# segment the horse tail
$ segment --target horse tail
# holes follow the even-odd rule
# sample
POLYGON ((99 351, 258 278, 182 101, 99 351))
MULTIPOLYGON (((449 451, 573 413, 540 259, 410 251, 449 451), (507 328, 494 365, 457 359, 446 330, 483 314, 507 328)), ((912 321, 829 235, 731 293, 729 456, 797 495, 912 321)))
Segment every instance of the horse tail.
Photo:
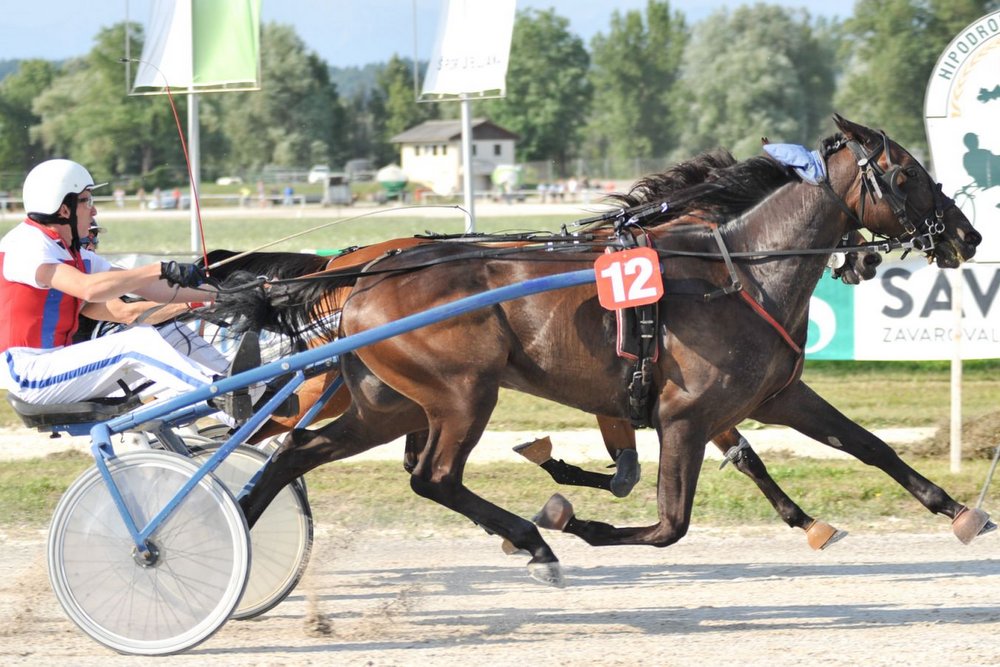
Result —
POLYGON ((250 272, 234 271, 220 283, 217 301, 206 311, 210 316, 225 321, 233 333, 267 330, 290 338, 294 345, 301 346, 316 338, 332 340, 339 336, 339 314, 357 276, 311 276, 313 280, 305 278, 267 281, 250 272))
POLYGON ((234 271, 219 282, 219 291, 214 304, 206 308, 205 312, 209 318, 226 323, 232 332, 239 334, 248 331, 256 331, 267 330, 284 333, 282 321, 270 304, 270 300, 264 288, 264 281, 252 273, 244 271, 234 271))

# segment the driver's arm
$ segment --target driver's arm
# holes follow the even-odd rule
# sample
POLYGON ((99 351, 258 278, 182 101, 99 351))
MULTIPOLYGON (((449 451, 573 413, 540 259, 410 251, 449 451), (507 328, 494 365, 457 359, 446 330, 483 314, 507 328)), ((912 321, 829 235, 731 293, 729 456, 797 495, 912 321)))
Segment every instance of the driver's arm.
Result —
POLYGON ((95 320, 116 322, 131 324, 135 322, 148 311, 153 311, 143 319, 143 324, 158 324, 172 319, 178 315, 190 309, 187 303, 181 303, 161 305, 150 301, 143 301, 127 302, 117 298, 104 302, 97 302, 87 303, 81 312, 84 316, 95 320))
POLYGON ((105 302, 128 293, 134 293, 157 303, 177 302, 210 301, 214 299, 215 289, 209 285, 196 289, 171 287, 160 278, 160 264, 151 264, 131 269, 118 269, 90 274, 82 272, 72 265, 61 263, 41 264, 36 271, 37 284, 51 287, 87 302, 105 302))

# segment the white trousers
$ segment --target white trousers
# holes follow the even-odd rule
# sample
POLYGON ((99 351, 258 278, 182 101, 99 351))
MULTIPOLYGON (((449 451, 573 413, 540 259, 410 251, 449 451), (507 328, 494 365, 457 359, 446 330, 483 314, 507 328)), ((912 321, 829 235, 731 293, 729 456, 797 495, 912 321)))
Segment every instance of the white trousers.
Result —
POLYGON ((67 403, 122 394, 118 380, 124 380, 131 388, 149 379, 155 384, 144 393, 163 398, 173 396, 212 383, 213 375, 225 373, 227 366, 225 358, 204 341, 191 340, 193 356, 182 354, 154 328, 144 325, 69 346, 53 349, 12 348, 3 353, 0 381, 7 390, 24 401, 40 404, 67 403))

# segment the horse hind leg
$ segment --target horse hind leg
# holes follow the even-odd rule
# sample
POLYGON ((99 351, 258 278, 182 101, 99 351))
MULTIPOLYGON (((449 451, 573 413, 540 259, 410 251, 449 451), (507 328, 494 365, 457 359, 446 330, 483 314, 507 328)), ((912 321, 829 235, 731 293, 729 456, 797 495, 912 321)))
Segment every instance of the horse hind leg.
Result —
POLYGON ((341 416, 317 430, 295 429, 286 438, 254 480, 249 492, 241 495, 239 500, 248 524, 251 528, 270 502, 285 485, 322 464, 346 458, 388 442, 410 431, 425 427, 426 421, 422 410, 416 404, 400 398, 389 413, 379 412, 372 414, 360 411, 354 402, 341 416))
POLYGON ((747 440, 737 429, 733 428, 715 437, 712 441, 724 456, 720 469, 730 462, 742 473, 752 480, 778 514, 790 527, 802 529, 806 532, 808 544, 815 550, 822 550, 847 536, 847 532, 838 529, 823 521, 812 518, 792 500, 769 474, 764 464, 747 440))
POLYGON ((588 487, 605 490, 620 498, 627 497, 641 477, 641 469, 636 451, 634 431, 628 421, 599 416, 597 418, 605 444, 616 471, 612 474, 588 471, 559 459, 552 458, 552 444, 548 436, 517 445, 513 450, 542 468, 559 484, 588 487))
POLYGON ((689 418, 681 420, 660 421, 658 428, 660 444, 657 484, 657 503, 658 523, 646 526, 618 527, 598 521, 580 519, 575 515, 569 502, 557 494, 546 505, 538 518, 540 525, 575 535, 593 546, 606 546, 632 544, 665 547, 675 543, 685 535, 689 527, 695 492, 704 456, 704 447, 709 438, 702 425, 689 418))

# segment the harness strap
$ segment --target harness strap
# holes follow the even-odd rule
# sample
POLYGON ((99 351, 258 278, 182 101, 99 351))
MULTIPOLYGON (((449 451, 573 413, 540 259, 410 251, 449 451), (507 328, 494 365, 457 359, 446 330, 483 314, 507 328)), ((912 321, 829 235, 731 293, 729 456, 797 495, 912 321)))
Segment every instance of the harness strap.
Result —
POLYGON ((705 224, 709 226, 720 251, 722 258, 729 273, 730 283, 729 285, 713 292, 705 295, 705 300, 707 301, 736 292, 744 293, 742 284, 738 277, 733 261, 719 229, 717 223, 705 221, 705 224))
MULTIPOLYGON (((658 358, 659 347, 656 335, 659 309, 657 303, 640 305, 632 309, 631 317, 633 317, 638 338, 635 355, 623 351, 623 337, 629 334, 625 323, 630 314, 621 309, 616 312, 619 331, 619 356, 634 358, 635 363, 628 387, 628 408, 630 422, 634 428, 651 427, 650 412, 653 362, 658 358)), ((629 221, 622 221, 621 225, 616 225, 616 237, 623 248, 646 247, 651 245, 649 234, 640 226, 629 221)))
POLYGON ((802 349, 792 338, 785 328, 752 297, 744 290, 741 290, 739 294, 743 299, 751 308, 759 316, 776 331, 791 349, 798 355, 802 355, 802 349))
POLYGON ((804 353, 801 346, 797 344, 784 327, 754 299, 744 290, 739 294, 757 315, 773 328, 796 355, 794 367, 787 381, 776 391, 766 398, 765 402, 770 400, 792 384, 794 380, 798 375, 804 363, 804 353))

